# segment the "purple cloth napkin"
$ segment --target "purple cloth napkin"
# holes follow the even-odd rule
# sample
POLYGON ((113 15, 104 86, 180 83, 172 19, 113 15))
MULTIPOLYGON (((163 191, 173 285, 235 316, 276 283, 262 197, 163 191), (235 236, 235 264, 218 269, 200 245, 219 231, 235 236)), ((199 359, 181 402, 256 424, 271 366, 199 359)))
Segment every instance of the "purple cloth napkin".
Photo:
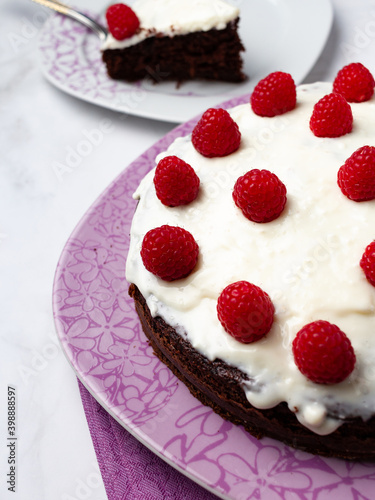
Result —
POLYGON ((166 463, 137 440, 114 419, 110 416, 80 382, 78 381, 82 401, 106 491, 109 500, 185 500, 189 499, 210 500, 217 500, 217 497, 198 485, 166 463))

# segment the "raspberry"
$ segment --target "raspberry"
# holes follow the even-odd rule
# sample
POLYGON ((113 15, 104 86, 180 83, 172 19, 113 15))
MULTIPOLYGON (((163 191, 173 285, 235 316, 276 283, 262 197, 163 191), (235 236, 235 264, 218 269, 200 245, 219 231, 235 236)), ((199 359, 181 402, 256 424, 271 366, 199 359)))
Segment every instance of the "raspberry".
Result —
POLYGON ((192 167, 187 163, 181 159, 175 156, 168 156, 159 161, 154 176, 154 183, 157 196, 162 203, 167 206, 173 207, 187 204, 193 201, 197 197, 200 181, 192 167))
POLYGON ((310 128, 316 137, 339 137, 348 133, 351 132, 353 123, 353 115, 349 104, 340 94, 332 93, 325 96, 315 104, 312 115, 310 119, 310 128))
POLYGON ((360 261, 360 266, 364 272, 366 278, 371 285, 375 287, 375 241, 371 242, 366 248, 360 261))
POLYGON ((270 298, 267 293, 257 286, 246 281, 238 281, 227 286, 221 293, 218 299, 217 306, 218 319, 226 331, 237 340, 243 343, 250 343, 258 340, 267 334, 271 328, 274 316, 274 306, 270 298))
POLYGON ((290 111, 296 107, 296 87, 293 79, 290 74, 282 72, 275 72, 270 74, 265 78, 259 81, 254 90, 250 98, 250 103, 253 111, 256 114, 263 117, 272 117, 290 111))
POLYGON ((226 110, 222 109, 209 108, 202 116, 192 132, 192 143, 196 150, 202 155, 209 158, 226 156, 234 152, 239 148, 241 139, 241 134, 237 125, 226 110))
POLYGON ((295 362, 301 373, 314 383, 321 384, 335 384, 341 382, 353 371, 356 359, 354 351, 349 338, 335 325, 323 320, 318 320, 304 326, 297 334, 292 344, 292 348, 295 362))
POLYGON ((106 18, 109 30, 113 37, 118 40, 122 40, 129 37, 133 36, 139 27, 140 23, 138 18, 134 11, 127 5, 120 3, 109 6, 106 12, 106 18))
POLYGON ((189 232, 182 228, 168 225, 164 225, 147 231, 142 243, 141 255, 144 265, 149 272, 166 281, 172 281, 183 278, 189 275, 197 263, 199 248, 193 236, 189 232))
POLYGON ((349 102, 363 102, 369 100, 372 96, 374 92, 375 81, 370 71, 360 63, 352 63, 340 69, 333 83, 333 91, 340 94, 349 102))
POLYGON ((363 146, 355 151, 345 162, 340 168, 338 172, 337 181, 340 188, 344 195, 350 199, 358 202, 363 201, 371 200, 375 198, 375 147, 371 146, 363 146))
POLYGON ((287 200, 286 193, 286 188, 276 175, 266 170, 253 169, 240 178, 236 181, 232 195, 236 206, 241 209, 245 217, 252 221, 260 223, 269 222, 275 219, 280 215, 284 208, 287 200))

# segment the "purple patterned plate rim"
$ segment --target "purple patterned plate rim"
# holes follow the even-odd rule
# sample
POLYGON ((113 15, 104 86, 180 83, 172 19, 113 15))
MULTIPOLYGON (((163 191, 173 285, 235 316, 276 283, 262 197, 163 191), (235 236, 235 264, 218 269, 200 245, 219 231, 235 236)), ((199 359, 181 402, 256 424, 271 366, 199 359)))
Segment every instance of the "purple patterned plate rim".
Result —
MULTIPOLYGON (((153 167, 156 155, 167 148, 174 139, 190 133, 197 120, 192 119, 167 134, 127 167, 109 186, 87 211, 66 243, 56 269, 53 290, 53 308, 57 334, 65 355, 80 380, 100 404, 123 426, 141 442, 167 462, 199 484, 222 498, 236 500, 255 498, 266 500, 312 499, 321 500, 334 493, 345 498, 370 499, 375 473, 375 465, 317 457, 288 447, 271 439, 256 440, 242 429, 227 422, 196 400, 187 389, 153 354, 142 331, 132 300, 127 294, 128 285, 124 276, 125 262, 128 248, 130 224, 136 203, 131 196, 143 176, 153 167)), ((228 108, 249 100, 247 95, 225 102, 222 107, 228 108)))

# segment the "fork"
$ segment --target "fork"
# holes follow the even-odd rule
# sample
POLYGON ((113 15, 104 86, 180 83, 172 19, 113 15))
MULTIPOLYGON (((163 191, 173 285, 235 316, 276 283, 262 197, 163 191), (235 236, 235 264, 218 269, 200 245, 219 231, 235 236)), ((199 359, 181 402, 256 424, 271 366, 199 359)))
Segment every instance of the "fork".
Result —
POLYGON ((108 35, 107 29, 88 16, 60 2, 56 0, 31 0, 36 3, 49 8, 69 17, 79 22, 93 31, 99 38, 103 42, 105 41, 108 35))

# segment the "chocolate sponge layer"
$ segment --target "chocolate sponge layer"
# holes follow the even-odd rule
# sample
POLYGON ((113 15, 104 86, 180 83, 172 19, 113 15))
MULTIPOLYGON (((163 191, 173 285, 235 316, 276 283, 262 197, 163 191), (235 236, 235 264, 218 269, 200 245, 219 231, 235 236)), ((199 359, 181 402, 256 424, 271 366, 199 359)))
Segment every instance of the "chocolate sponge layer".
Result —
POLYGON ((213 29, 206 32, 191 33, 186 35, 177 35, 173 37, 156 35, 148 38, 137 44, 123 49, 104 49, 102 56, 107 68, 108 75, 114 79, 130 81, 136 81, 148 77, 157 82, 168 80, 184 81, 195 79, 213 80, 231 82, 240 82, 244 80, 245 76, 242 71, 242 61, 240 53, 244 49, 237 32, 238 19, 222 30, 213 29))

